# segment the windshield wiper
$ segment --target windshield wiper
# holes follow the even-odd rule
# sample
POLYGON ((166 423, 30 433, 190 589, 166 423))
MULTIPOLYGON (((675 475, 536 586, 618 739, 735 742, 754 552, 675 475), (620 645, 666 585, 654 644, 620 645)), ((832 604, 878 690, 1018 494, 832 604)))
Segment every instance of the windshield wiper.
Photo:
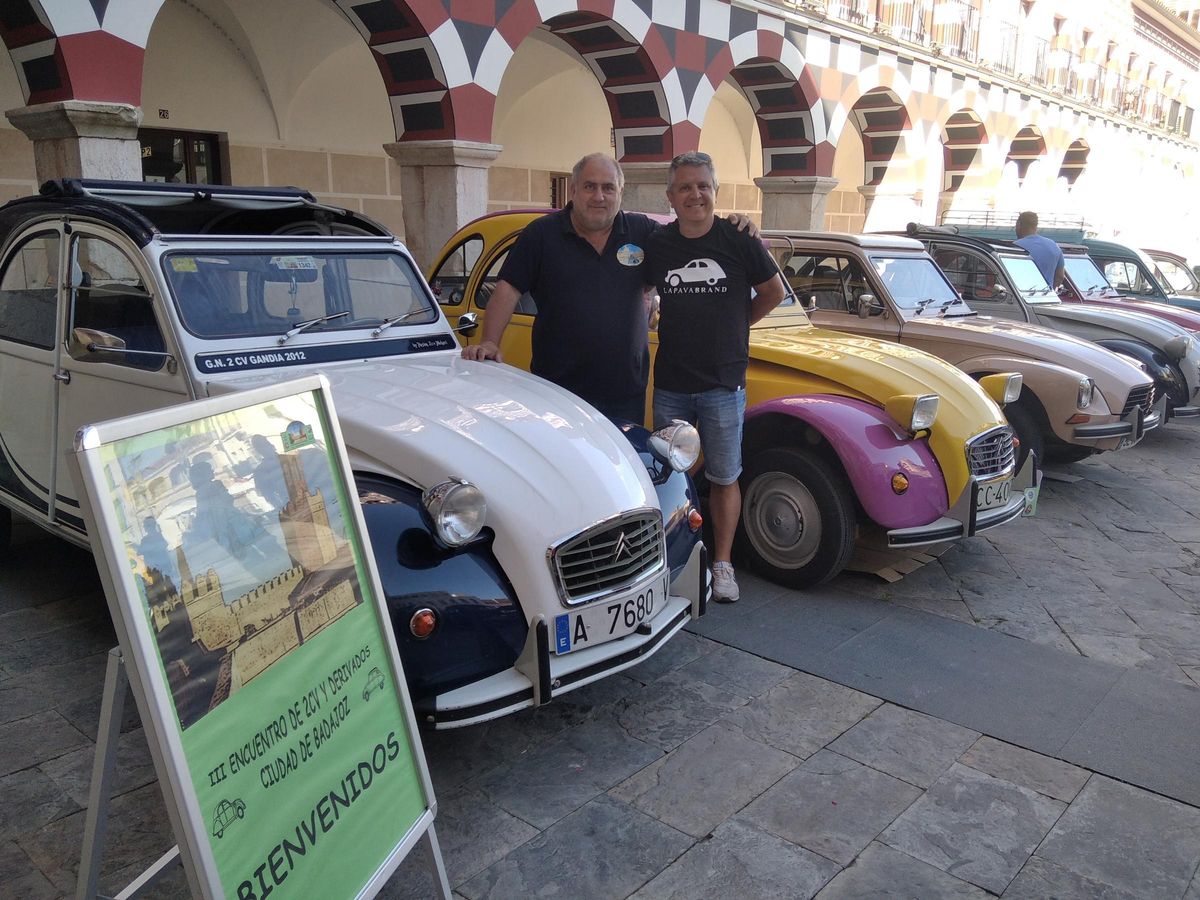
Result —
POLYGON ((372 337, 377 337, 384 331, 392 326, 416 315, 430 311, 426 307, 421 309, 413 310, 406 313, 391 317, 383 320, 379 326, 372 331, 372 337))
POLYGON ((350 311, 343 311, 302 322, 287 330, 284 334, 280 335, 277 342, 281 345, 294 336, 314 325, 321 324, 339 318, 350 315, 350 311))
POLYGON ((965 304, 965 301, 960 297, 954 297, 942 303, 939 309, 939 315, 944 316, 950 307, 957 304, 965 304))
POLYGON ((925 307, 934 302, 934 298, 931 297, 920 300, 915 303, 913 308, 918 312, 923 311, 925 307))

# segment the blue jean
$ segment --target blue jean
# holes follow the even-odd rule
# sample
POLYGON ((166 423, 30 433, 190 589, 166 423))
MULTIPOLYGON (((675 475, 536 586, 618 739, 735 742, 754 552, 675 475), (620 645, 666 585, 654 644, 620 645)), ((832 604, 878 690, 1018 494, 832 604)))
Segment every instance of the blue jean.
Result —
POLYGON ((655 388, 653 396, 653 416, 655 428, 660 428, 679 418, 696 426, 700 435, 707 479, 717 485, 728 485, 736 482, 742 471, 741 448, 746 399, 744 387, 733 391, 717 388, 698 393, 679 393, 655 388))

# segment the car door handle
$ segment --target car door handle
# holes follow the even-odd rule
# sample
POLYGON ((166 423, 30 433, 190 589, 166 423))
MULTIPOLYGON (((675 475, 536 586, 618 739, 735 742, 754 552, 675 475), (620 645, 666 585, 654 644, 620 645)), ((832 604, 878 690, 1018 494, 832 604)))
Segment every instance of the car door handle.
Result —
POLYGON ((71 380, 71 373, 68 371, 60 371, 54 373, 52 377, 56 380, 68 385, 71 380))

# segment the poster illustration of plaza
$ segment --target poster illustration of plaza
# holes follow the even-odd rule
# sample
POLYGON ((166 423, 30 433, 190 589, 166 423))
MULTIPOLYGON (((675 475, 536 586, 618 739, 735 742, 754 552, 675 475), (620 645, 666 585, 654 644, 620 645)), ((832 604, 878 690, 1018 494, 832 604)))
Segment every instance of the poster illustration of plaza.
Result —
POLYGON ((315 406, 288 399, 171 428, 165 440, 133 442, 109 460, 107 472, 138 584, 145 600, 181 728, 187 728, 363 602, 331 462, 315 406))

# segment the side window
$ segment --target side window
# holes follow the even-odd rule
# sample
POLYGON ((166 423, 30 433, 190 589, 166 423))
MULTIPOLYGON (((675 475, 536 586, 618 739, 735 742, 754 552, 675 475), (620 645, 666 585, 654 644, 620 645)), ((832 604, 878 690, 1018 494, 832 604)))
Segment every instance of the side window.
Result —
MULTIPOLYGON (((476 307, 480 309, 486 308, 499 277, 499 273, 507 256, 507 248, 495 258, 476 289, 475 302, 476 307)), ((514 311, 517 314, 537 316, 537 309, 536 302, 529 292, 525 292, 520 297, 514 311)))
POLYGON ((10 257, 0 278, 0 338, 23 344, 49 349, 54 346, 59 258, 59 236, 55 233, 46 233, 33 236, 22 243, 10 257))
POLYGON ((847 312, 848 308, 843 279, 847 264, 846 260, 836 257, 794 254, 788 264, 784 274, 803 307, 814 307, 818 310, 847 312))
POLYGON ((973 253, 956 248, 940 248, 935 253, 935 260, 956 289, 969 304, 985 304, 1012 303, 1012 298, 1005 296, 999 288, 1004 283, 997 267, 989 261, 973 253))
POLYGON ((1121 261, 1111 261, 1104 266, 1105 277, 1112 286, 1120 290, 1133 290, 1137 276, 1136 269, 1129 263, 1121 261))
MULTIPOLYGON (((141 369, 158 370, 165 364, 165 344, 154 315, 150 296, 131 259, 112 243, 98 237, 84 236, 77 239, 72 256, 72 279, 74 298, 70 329, 82 328, 112 336, 119 342, 114 349, 124 350, 124 359, 106 353, 103 360, 141 369)), ((72 351, 72 355, 80 359, 95 359, 85 350, 72 351)))
POLYGON ((430 286, 439 304, 444 305, 456 305, 462 303, 467 282, 484 248, 484 243, 481 237, 473 236, 460 243, 446 258, 430 280, 430 286))

